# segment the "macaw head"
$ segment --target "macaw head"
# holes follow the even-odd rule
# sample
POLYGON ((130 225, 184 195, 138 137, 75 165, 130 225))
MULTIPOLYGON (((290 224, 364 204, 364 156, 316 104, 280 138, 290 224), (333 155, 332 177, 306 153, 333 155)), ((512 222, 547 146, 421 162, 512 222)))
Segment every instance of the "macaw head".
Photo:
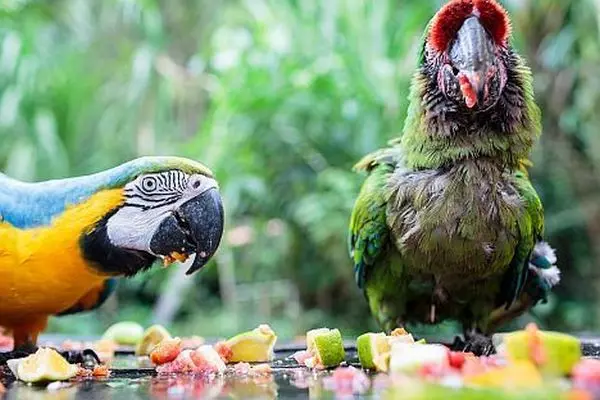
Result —
POLYGON ((509 45, 511 26, 508 15, 502 6, 495 0, 452 0, 442 7, 430 23, 425 42, 423 57, 423 69, 437 90, 441 91, 446 99, 446 107, 450 109, 455 108, 464 112, 482 112, 494 107, 498 102, 507 84, 507 80, 514 67, 512 50, 509 45))
POLYGON ((191 274, 204 266, 217 250, 223 233, 224 223, 224 212, 217 182, 208 168, 201 164, 187 159, 170 157, 144 157, 118 167, 110 175, 110 180, 105 189, 122 189, 122 202, 101 219, 81 237, 81 248, 86 259, 101 267, 102 272, 129 276, 150 267, 157 258, 162 258, 167 263, 177 260, 181 262, 194 254, 194 260, 186 274, 191 274))

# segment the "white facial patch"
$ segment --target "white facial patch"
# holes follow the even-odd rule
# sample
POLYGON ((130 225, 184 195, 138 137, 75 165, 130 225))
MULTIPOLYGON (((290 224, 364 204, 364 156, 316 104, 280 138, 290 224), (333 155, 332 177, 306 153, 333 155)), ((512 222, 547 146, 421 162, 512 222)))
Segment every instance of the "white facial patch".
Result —
POLYGON ((121 248, 143 251, 153 254, 150 248, 150 244, 153 237, 163 220, 188 201, 213 188, 218 188, 218 184, 214 179, 201 175, 189 175, 177 170, 144 175, 127 184, 124 189, 126 200, 124 204, 107 222, 107 233, 112 244, 121 248))

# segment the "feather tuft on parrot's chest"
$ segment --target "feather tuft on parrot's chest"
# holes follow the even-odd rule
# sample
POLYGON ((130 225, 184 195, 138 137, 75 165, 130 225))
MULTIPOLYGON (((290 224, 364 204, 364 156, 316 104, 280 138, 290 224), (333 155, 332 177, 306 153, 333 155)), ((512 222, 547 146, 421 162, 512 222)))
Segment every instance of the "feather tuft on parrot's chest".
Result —
POLYGON ((389 181, 390 195, 387 212, 388 224, 394 233, 395 243, 408 273, 443 283, 444 289, 459 291, 467 285, 495 278, 506 271, 514 254, 518 239, 517 220, 524 211, 524 207, 512 179, 512 175, 498 166, 491 160, 467 160, 445 169, 413 171, 397 169, 389 181))

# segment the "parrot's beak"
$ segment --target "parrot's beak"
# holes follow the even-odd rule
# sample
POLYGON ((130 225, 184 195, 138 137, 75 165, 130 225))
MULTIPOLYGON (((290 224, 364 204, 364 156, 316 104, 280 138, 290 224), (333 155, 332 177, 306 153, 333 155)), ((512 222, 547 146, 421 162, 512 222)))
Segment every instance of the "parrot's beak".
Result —
POLYGON ((476 16, 470 16, 463 24, 457 33, 456 37, 450 48, 449 55, 451 61, 454 67, 459 71, 458 76, 467 107, 472 108, 478 104, 480 105, 484 104, 486 93, 486 84, 489 76, 495 69, 495 46, 492 38, 476 16))
POLYGON ((205 191, 184 203, 162 222, 152 239, 150 245, 151 250, 156 254, 167 255, 175 252, 187 255, 195 253, 195 257, 191 266, 186 273, 188 276, 204 266, 216 252, 222 238, 224 226, 224 212, 221 197, 215 183, 215 187, 210 187, 205 191))

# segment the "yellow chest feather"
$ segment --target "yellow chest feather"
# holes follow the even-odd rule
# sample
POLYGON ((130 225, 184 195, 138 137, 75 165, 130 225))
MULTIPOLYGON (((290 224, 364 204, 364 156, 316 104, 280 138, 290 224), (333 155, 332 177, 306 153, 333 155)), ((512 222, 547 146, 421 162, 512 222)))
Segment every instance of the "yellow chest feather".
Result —
POLYGON ((99 192, 80 204, 70 207, 62 214, 54 219, 50 225, 32 229, 18 229, 6 223, 0 223, 0 324, 9 325, 34 316, 55 314, 69 308, 90 290, 108 277, 95 270, 84 258, 79 245, 80 236, 91 229, 103 216, 122 203, 123 199, 122 189, 116 189, 99 192))

